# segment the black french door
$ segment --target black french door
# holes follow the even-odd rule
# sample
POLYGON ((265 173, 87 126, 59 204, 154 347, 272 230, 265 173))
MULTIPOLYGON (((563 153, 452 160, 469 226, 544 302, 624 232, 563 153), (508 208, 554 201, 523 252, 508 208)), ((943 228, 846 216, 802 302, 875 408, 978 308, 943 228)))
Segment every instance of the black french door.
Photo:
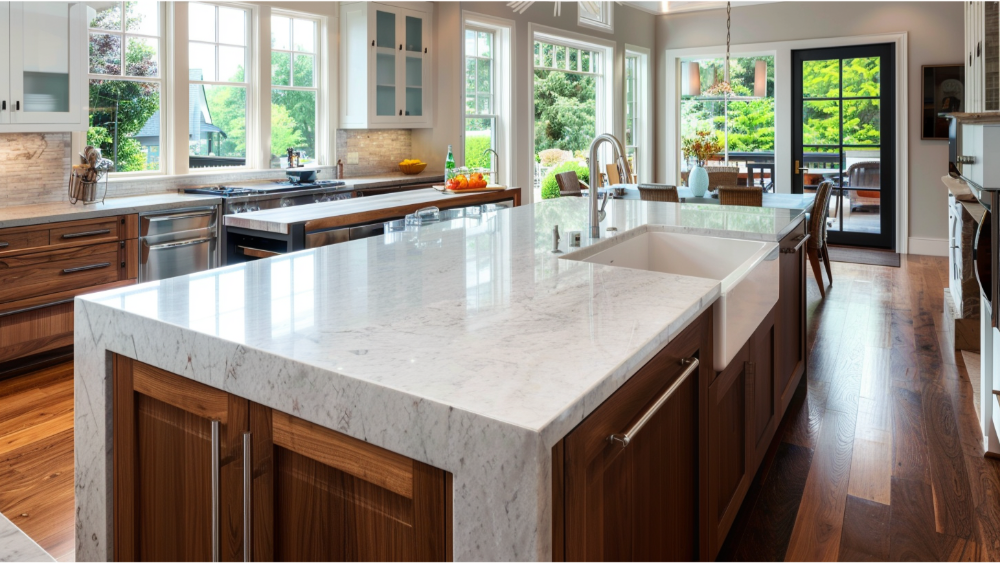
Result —
POLYGON ((895 44, 869 45, 792 51, 793 79, 792 87, 793 193, 813 192, 822 181, 833 182, 828 225, 829 243, 890 249, 895 249, 896 181, 896 123, 895 44))

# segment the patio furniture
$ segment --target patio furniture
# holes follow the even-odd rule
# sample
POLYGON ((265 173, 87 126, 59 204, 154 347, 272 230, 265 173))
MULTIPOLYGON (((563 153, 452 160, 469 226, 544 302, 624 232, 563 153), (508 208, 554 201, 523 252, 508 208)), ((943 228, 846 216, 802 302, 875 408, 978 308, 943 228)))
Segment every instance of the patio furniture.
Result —
POLYGON ((756 187, 729 187, 721 186, 718 190, 720 204, 753 207, 762 207, 763 203, 763 189, 756 187))
POLYGON ((829 204, 833 188, 833 182, 825 181, 819 185, 815 202, 809 221, 809 238, 807 242, 807 255, 822 296, 825 300, 825 286, 819 264, 821 254, 830 283, 832 286, 832 276, 827 243, 827 218, 829 211, 829 204))
POLYGON ((606 164, 606 173, 608 181, 608 185, 616 185, 621 183, 620 173, 616 164, 606 164))
POLYGON ((774 162, 746 162, 747 174, 747 186, 756 186, 758 173, 759 170, 760 187, 767 192, 773 192, 774 186, 773 182, 774 178, 774 162))
POLYGON ((569 171, 557 174, 556 173, 555 178, 560 191, 560 196, 583 196, 582 189, 589 189, 589 186, 584 182, 580 181, 575 171, 569 171))
POLYGON ((865 161, 852 164, 848 169, 845 175, 848 185, 848 199, 851 211, 859 210, 863 206, 880 206, 880 161, 865 161), (870 190, 858 189, 859 188, 875 188, 870 190))
POLYGON ((739 172, 739 168, 735 167, 719 166, 706 166, 705 169, 709 177, 709 190, 719 187, 736 187, 738 184, 739 172))
POLYGON ((641 184, 637 186, 640 193, 640 199, 644 201, 651 201, 679 203, 679 197, 677 188, 671 185, 655 184, 641 184))

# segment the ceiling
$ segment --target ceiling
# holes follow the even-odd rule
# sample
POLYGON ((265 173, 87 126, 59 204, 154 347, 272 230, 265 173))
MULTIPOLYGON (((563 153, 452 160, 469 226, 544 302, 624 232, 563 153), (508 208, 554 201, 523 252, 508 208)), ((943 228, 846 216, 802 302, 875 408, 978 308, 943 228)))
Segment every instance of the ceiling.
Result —
MULTIPOLYGON (((656 1, 638 1, 624 0, 622 3, 649 13, 658 15, 719 9, 723 9, 727 6, 725 1, 668 0, 656 1)), ((732 2, 733 7, 737 7, 758 4, 769 3, 776 0, 753 0, 739 1, 732 2)))

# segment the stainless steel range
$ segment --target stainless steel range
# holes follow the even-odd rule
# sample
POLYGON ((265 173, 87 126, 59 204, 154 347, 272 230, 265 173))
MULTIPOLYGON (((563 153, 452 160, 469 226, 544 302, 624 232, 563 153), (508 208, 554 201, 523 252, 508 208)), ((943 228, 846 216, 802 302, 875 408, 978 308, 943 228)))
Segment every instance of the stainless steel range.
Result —
POLYGON ((183 193, 220 196, 225 199, 222 210, 224 215, 329 201, 352 198, 352 191, 343 181, 327 180, 319 180, 310 182, 272 182, 233 184, 226 184, 218 186, 184 189, 183 193))

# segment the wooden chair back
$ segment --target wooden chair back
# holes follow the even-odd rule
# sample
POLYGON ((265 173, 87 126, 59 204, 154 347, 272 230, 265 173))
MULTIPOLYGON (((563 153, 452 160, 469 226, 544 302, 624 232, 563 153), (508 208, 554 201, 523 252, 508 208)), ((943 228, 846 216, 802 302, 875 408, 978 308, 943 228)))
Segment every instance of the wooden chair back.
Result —
POLYGON ((617 164, 606 164, 606 172, 609 185, 614 185, 622 183, 617 164))
POLYGON ((825 243, 827 236, 827 222, 833 185, 832 181, 824 181, 818 186, 814 203, 813 211, 810 215, 810 221, 809 230, 810 238, 808 242, 808 247, 815 249, 821 248, 825 243))
POLYGON ((554 175, 560 191, 560 196, 582 196, 582 191, 581 190, 584 185, 579 179, 577 173, 574 171, 568 171, 554 175))
POLYGON ((763 192, 761 188, 755 187, 725 187, 723 186, 718 189, 720 205, 730 205, 754 207, 762 207, 762 198, 763 192))
POLYGON ((637 187, 640 193, 640 199, 644 201, 651 201, 679 203, 679 196, 676 186, 668 185, 646 184, 641 184, 637 187))
POLYGON ((709 177, 709 189, 713 190, 718 187, 737 187, 738 183, 739 171, 738 167, 714 166, 707 166, 705 169, 709 177))

